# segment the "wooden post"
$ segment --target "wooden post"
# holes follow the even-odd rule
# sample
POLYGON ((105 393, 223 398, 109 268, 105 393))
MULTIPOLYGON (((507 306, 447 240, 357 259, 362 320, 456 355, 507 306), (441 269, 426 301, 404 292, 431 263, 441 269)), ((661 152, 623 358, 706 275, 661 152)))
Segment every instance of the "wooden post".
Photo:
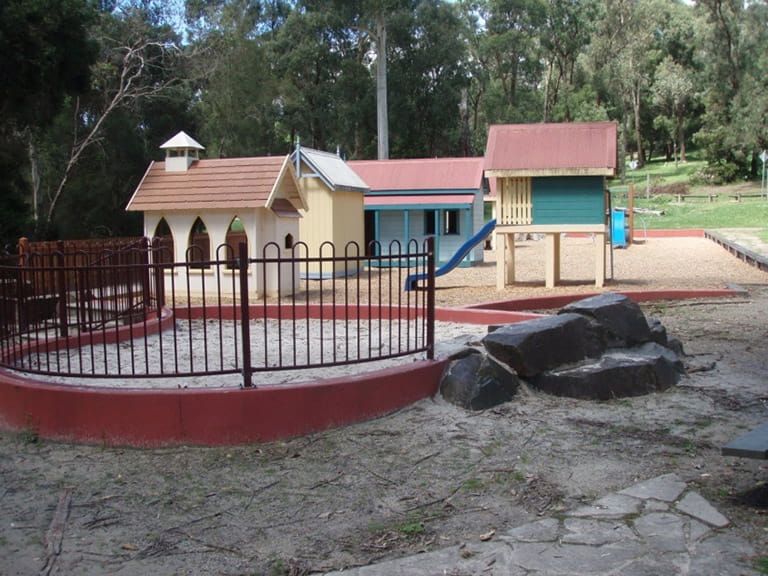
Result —
POLYGON ((56 261, 58 269, 56 276, 57 279, 59 300, 58 305, 59 314, 60 334, 61 337, 68 337, 67 291, 64 253, 64 243, 59 240, 57 244, 56 261))
POLYGON ((545 243, 545 287, 552 288, 560 281, 560 240, 561 234, 557 232, 546 234, 545 243))
POLYGON ((514 281, 514 236, 503 232, 496 232, 495 251, 496 249, 497 285, 497 290, 501 291, 509 283, 514 281))
POLYGON ((630 181, 628 191, 628 205, 629 232, 626 239, 627 243, 627 247, 631 245, 633 241, 634 229, 634 183, 630 181))
POLYGON ((603 287, 605 279, 606 257, 606 237, 604 233, 595 233, 595 240, 596 249, 595 258, 595 285, 599 288, 603 287))

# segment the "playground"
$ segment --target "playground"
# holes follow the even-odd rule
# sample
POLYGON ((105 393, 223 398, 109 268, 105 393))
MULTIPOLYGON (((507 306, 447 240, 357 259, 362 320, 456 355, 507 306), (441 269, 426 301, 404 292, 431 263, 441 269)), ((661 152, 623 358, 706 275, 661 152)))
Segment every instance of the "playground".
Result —
MULTIPOLYGON (((505 406, 472 414, 435 399, 425 399, 386 417, 290 440, 223 448, 171 448, 146 450, 51 443, 35 437, 33 432, 0 435, 2 542, 5 574, 36 572, 48 553, 46 546, 60 531, 62 546, 56 562, 58 574, 210 573, 305 574, 364 564, 464 543, 471 549, 473 543, 546 515, 555 514, 641 480, 673 471, 690 483, 732 521, 732 531, 752 542, 758 553, 766 551, 764 474, 758 461, 721 457, 720 446, 765 420, 764 311, 768 305, 766 273, 744 263, 713 242, 700 238, 651 238, 615 254, 615 279, 605 289, 634 291, 720 289, 734 283, 748 292, 732 297, 645 303, 646 314, 659 317, 687 351, 689 374, 678 387, 662 394, 598 403, 526 393, 505 406), (69 515, 57 529, 50 522, 62 497, 72 501, 69 515)), ((541 247, 533 240, 519 246, 518 272, 521 283, 496 292, 492 262, 472 269, 458 269, 438 279, 437 306, 453 307, 525 297, 594 292, 588 255, 582 271, 569 257, 564 258, 563 285, 545 292, 541 285, 541 247)), ((565 254, 593 253, 589 238, 571 238, 563 242, 565 254)))

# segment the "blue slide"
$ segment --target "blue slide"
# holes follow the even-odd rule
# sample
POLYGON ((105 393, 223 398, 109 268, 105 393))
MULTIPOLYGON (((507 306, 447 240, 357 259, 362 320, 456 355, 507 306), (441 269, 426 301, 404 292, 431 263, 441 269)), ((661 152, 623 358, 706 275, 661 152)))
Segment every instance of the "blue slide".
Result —
MULTIPOLYGON (((492 219, 483 226, 480 231, 475 234, 463 244, 459 248, 454 254, 449 261, 435 271, 435 277, 446 274, 456 268, 467 255, 471 249, 484 240, 492 231, 496 225, 496 220, 492 219)), ((426 279, 429 273, 418 273, 409 275, 406 279, 405 284, 405 291, 411 291, 415 289, 418 281, 426 279)))

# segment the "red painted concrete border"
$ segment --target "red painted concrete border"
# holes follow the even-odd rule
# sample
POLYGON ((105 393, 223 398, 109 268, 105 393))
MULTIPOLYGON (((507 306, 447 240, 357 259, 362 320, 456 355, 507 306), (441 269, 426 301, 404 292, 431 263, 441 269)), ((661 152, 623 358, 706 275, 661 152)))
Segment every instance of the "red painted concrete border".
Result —
POLYGON ((269 441, 301 435, 383 415, 435 394, 446 361, 420 361, 401 368, 384 370, 333 380, 284 386, 266 386, 253 389, 113 390, 103 388, 45 384, 0 371, 0 428, 13 431, 26 431, 48 439, 95 444, 137 446, 141 447, 190 444, 199 445, 222 445, 269 441))
MULTIPOLYGON (((398 367, 337 379, 249 389, 164 389, 160 390, 103 388, 43 383, 0 369, 0 428, 11 431, 29 431, 44 439, 142 447, 172 445, 222 445, 272 441, 348 424, 386 414, 436 393, 447 360, 423 360, 398 367)), ((520 310, 557 308, 588 295, 581 294, 499 302, 465 308, 436 310, 436 320, 489 324, 519 321, 538 316, 520 310)), ((733 290, 667 290, 650 292, 625 292, 635 301, 732 296, 740 293, 733 290)))
POLYGON ((652 229, 641 231, 636 227, 632 239, 642 241, 644 237, 653 238, 681 238, 683 237, 704 238, 704 229, 678 229, 680 230, 670 229, 662 230, 652 229), (642 233, 643 237, 637 235, 642 233))
MULTIPOLYGON (((572 302, 600 294, 599 292, 578 294, 545 296, 485 303, 466 307, 467 310, 490 310, 512 312, 519 312, 527 310, 535 310, 560 308, 572 302)), ((617 291, 616 293, 625 295, 632 300, 639 303, 666 300, 677 300, 701 298, 710 298, 731 297, 743 294, 739 290, 731 289, 712 289, 690 290, 681 289, 671 290, 637 291, 617 291)))

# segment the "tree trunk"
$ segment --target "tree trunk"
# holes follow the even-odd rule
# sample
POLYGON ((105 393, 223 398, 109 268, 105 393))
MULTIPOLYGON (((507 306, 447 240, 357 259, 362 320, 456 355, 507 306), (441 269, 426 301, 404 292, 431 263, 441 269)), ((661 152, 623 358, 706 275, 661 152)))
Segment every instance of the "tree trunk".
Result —
POLYGON ((377 58, 376 65, 377 116, 378 158, 381 160, 389 158, 388 126, 388 109, 387 100, 386 29, 383 10, 379 13, 377 22, 376 45, 377 58))
POLYGON ((468 96, 468 89, 464 88, 461 92, 460 112, 461 124, 461 137, 460 148, 463 156, 468 157, 472 155, 471 146, 471 136, 469 125, 468 96))
POLYGON ((638 168, 642 168, 645 163, 645 157, 643 153, 643 147, 640 127, 641 119, 641 96, 640 81, 637 80, 633 91, 633 105, 636 141, 637 150, 638 168))
POLYGON ((29 129, 26 134, 28 142, 28 154, 30 166, 30 179, 32 190, 32 198, 33 220, 36 227, 38 222, 39 214, 40 173, 37 151, 34 144, 33 137, 29 129))
POLYGON ((679 152, 679 157, 681 162, 686 162, 686 148, 685 139, 684 120, 684 116, 681 111, 678 115, 678 138, 679 144, 678 148, 679 152))

